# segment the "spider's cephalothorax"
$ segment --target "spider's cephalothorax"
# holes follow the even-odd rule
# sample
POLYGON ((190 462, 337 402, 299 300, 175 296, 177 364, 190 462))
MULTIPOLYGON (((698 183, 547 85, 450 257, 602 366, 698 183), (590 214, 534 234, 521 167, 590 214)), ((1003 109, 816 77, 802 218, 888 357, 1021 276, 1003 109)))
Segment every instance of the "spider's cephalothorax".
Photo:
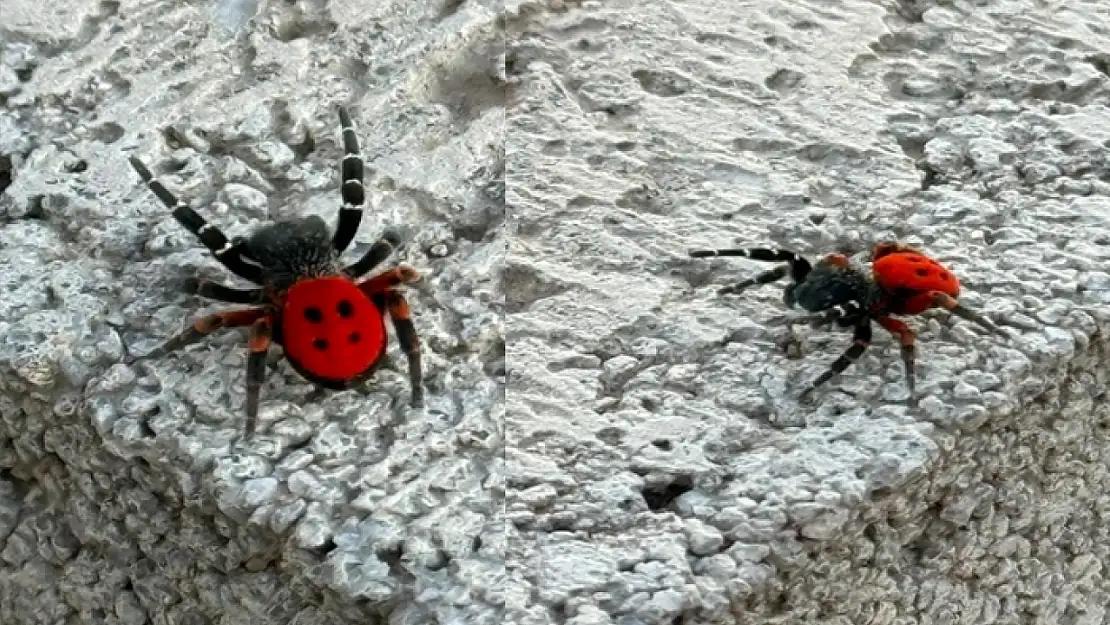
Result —
POLYGON ((229 241, 223 233, 170 193, 138 158, 130 157, 129 162, 155 195, 173 211, 174 218, 195 236, 233 273, 260 286, 250 289, 237 289, 201 279, 189 281, 188 292, 223 302, 255 305, 249 308, 218 313, 195 321, 193 325, 142 358, 159 357, 197 341, 218 329, 249 326, 246 409, 249 431, 257 417, 260 388, 264 380, 266 356, 272 341, 283 347, 285 357, 297 372, 319 387, 336 390, 352 387, 370 377, 386 352, 387 340, 384 317, 388 315, 408 359, 412 406, 422 404, 422 372, 419 342, 406 299, 397 287, 420 279, 419 273, 404 264, 366 278, 362 278, 388 258, 401 239, 389 231, 356 262, 343 266, 339 257, 353 239, 360 224, 364 202, 363 168, 356 136, 347 110, 339 108, 343 145, 341 195, 343 203, 334 235, 320 216, 312 216, 267 225, 246 238, 229 241))
POLYGON ((787 263, 720 290, 720 294, 737 293, 751 286, 771 283, 789 275, 792 282, 785 288, 784 301, 788 307, 800 307, 810 314, 789 319, 788 325, 807 322, 832 323, 854 329, 854 343, 802 392, 803 397, 846 369, 866 350, 872 338, 871 321, 876 322, 899 339, 906 373, 910 402, 915 398, 915 334, 906 324, 890 315, 914 315, 936 307, 947 309, 953 314, 974 322, 994 333, 1005 336, 992 322, 958 303, 959 281, 948 269, 914 248, 893 242, 881 242, 872 249, 870 272, 853 265, 845 254, 830 254, 813 264, 799 254, 788 250, 759 248, 689 251, 691 257, 738 256, 760 261, 787 263))

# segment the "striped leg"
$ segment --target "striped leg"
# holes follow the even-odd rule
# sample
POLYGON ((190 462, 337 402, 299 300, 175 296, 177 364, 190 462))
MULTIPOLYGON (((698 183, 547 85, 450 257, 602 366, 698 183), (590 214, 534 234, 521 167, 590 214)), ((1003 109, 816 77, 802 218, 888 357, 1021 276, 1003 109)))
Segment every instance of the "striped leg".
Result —
POLYGON ((248 436, 254 433, 259 406, 261 387, 265 380, 266 370, 266 357, 272 341, 272 329, 271 322, 268 316, 255 321, 251 327, 248 340, 249 352, 246 379, 246 412, 247 420, 245 429, 248 436))
POLYGON ((862 355, 869 346, 872 338, 872 332, 869 318, 865 317, 856 325, 853 337, 853 343, 841 356, 836 359, 824 373, 817 378, 804 390, 800 393, 799 398, 805 398, 817 388, 845 370, 862 355))
POLYGON ((130 358, 127 362, 132 363, 138 360, 144 360, 160 357, 194 343, 217 330, 250 325, 269 314, 265 308, 251 308, 249 309, 218 313, 196 320, 192 326, 171 338, 162 345, 144 356, 130 358))
POLYGON ((835 305, 820 312, 809 314, 792 316, 788 319, 790 324, 810 323, 821 324, 828 324, 842 319, 849 320, 847 323, 851 323, 850 319, 859 315, 864 312, 863 306, 859 303, 855 301, 849 301, 842 304, 835 305))
POLYGON ((382 263, 400 244, 401 240, 398 234, 388 230, 365 254, 361 259, 344 268, 344 272, 352 278, 358 278, 364 275, 382 263))
POLYGON ((407 358, 411 391, 411 406, 419 406, 423 404, 422 369, 420 343, 411 315, 407 301, 401 293, 396 291, 388 291, 386 295, 389 315, 392 321, 400 346, 405 353, 407 358))
POLYGON ((342 181, 341 186, 341 196, 343 201, 337 226, 332 243, 334 249, 341 253, 346 249, 354 238, 360 223, 365 200, 365 193, 363 183, 363 165, 357 138, 351 119, 345 107, 339 107, 338 111, 341 123, 344 154, 341 166, 342 181))
POLYGON ((977 324, 991 332, 1007 338, 1007 334, 982 315, 963 306, 954 298, 940 291, 932 293, 934 307, 941 307, 951 312, 952 314, 977 324))
POLYGON ((364 293, 371 296, 376 293, 382 292, 399 285, 419 281, 422 276, 414 269, 406 265, 401 265, 363 281, 357 285, 364 293))
POLYGON ((197 237, 215 256, 223 264, 232 272, 243 278, 256 283, 262 283, 262 269, 258 266, 247 262, 243 259, 242 244, 232 244, 218 228, 210 224, 185 203, 179 200, 161 184, 138 158, 131 156, 129 162, 153 193, 159 198, 162 203, 173 211, 173 216, 180 224, 197 237))
POLYGON ((752 278, 746 279, 736 284, 724 287, 718 290, 718 294, 722 295, 738 293, 752 286, 767 284, 777 281, 786 276, 789 270, 788 266, 784 265, 774 269, 758 274, 752 278))
POLYGON ((858 323, 858 319, 864 312, 864 308, 858 302, 849 301, 816 313, 786 316, 775 322, 776 325, 784 325, 787 329, 776 342, 779 348, 793 357, 800 357, 800 343, 794 332, 794 326, 802 324, 810 324, 814 326, 826 325, 839 321, 841 326, 848 326, 858 323))
POLYGON ((236 289, 205 279, 192 278, 186 281, 183 290, 187 293, 228 303, 255 304, 263 301, 264 293, 262 288, 252 289, 236 289))
MULTIPOLYGON (((695 258, 704 258, 721 256, 736 257, 743 257, 765 262, 787 262, 791 278, 795 283, 803 281, 812 268, 811 263, 798 253, 789 250, 766 248, 739 248, 737 249, 724 249, 690 250, 689 255, 695 258)), ((752 282, 752 284, 763 284, 771 281, 770 276, 773 272, 766 272, 758 276, 754 280, 762 279, 766 282, 752 282)), ((735 292, 740 289, 735 287, 729 292, 735 292)), ((752 285, 747 283, 743 288, 752 285)))

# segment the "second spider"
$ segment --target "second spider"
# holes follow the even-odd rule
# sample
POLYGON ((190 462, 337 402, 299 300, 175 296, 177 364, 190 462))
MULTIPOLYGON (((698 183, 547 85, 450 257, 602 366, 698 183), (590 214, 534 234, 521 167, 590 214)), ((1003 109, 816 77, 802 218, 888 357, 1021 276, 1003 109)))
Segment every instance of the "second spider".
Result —
POLYGON ((772 283, 789 275, 791 282, 784 290, 784 303, 789 307, 800 307, 810 314, 791 318, 787 325, 810 322, 835 323, 841 327, 854 329, 853 344, 800 393, 803 398, 847 368, 871 345, 873 320, 891 333, 900 341, 910 402, 915 400, 916 349, 915 332, 904 322, 891 315, 917 315, 931 308, 943 308, 955 315, 971 321, 1000 336, 1006 336, 1000 329, 980 314, 965 307, 956 300, 960 290, 959 281, 947 268, 918 250, 895 242, 880 242, 872 250, 870 272, 854 266, 846 255, 836 253, 827 255, 814 264, 796 252, 780 249, 756 248, 705 250, 690 250, 689 255, 696 258, 731 256, 785 264, 720 290, 720 294, 737 293, 751 286, 772 283))

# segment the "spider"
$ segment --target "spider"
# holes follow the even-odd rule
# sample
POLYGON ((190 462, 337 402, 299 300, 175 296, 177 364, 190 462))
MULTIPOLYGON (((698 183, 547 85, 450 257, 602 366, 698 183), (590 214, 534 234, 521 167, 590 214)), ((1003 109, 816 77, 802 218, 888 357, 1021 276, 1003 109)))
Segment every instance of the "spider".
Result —
POLYGON ((361 220, 364 202, 363 167, 357 138, 347 109, 338 107, 344 153, 341 164, 341 206, 336 230, 332 234, 324 220, 316 215, 268 224, 247 237, 229 241, 223 232, 169 192, 137 157, 129 157, 129 162, 156 197, 172 211, 175 219, 200 240, 229 271, 259 286, 251 289, 237 289, 204 279, 188 279, 184 291, 210 299, 235 304, 254 304, 249 308, 226 311, 201 318, 140 359, 157 358, 191 344, 216 331, 249 326, 245 408, 249 432, 258 414, 260 389, 265 379, 267 354, 273 342, 283 347, 284 357, 298 373, 321 389, 344 390, 371 378, 385 354, 388 340, 383 317, 390 316, 399 344, 407 356, 412 406, 423 404, 420 344, 407 302, 397 286, 421 280, 419 272, 404 264, 359 280, 387 259, 400 242, 400 237, 390 229, 356 262, 343 266, 339 257, 353 240, 361 220))
POLYGON ((959 281, 948 269, 916 249, 896 242, 882 241, 872 248, 870 275, 851 264, 847 256, 839 253, 828 254, 814 265, 801 255, 790 250, 761 248, 689 250, 690 257, 738 256, 760 261, 788 263, 719 290, 719 295, 738 293, 751 286, 769 284, 789 275, 792 283, 785 287, 783 299, 788 308, 799 306, 810 314, 789 318, 787 327, 800 323, 835 324, 854 330, 853 343, 826 371, 807 386, 799 396, 803 399, 820 386, 845 370, 863 354, 872 341, 872 320, 892 333, 900 342, 910 402, 915 400, 915 333, 902 321, 891 315, 915 315, 936 307, 944 308, 955 315, 973 322, 1000 336, 1007 335, 982 315, 963 306, 956 299, 960 289, 959 281))

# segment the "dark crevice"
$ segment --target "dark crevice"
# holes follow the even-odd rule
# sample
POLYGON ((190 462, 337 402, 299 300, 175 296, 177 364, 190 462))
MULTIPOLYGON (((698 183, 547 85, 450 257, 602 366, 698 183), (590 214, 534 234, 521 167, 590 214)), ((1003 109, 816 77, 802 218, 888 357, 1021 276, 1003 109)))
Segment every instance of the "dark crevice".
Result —
POLYGON ((331 552, 337 548, 337 546, 333 539, 329 537, 323 544, 317 547, 308 550, 321 558, 319 559, 325 559, 331 552))
POLYGON ((0 155, 0 194, 2 194, 11 184, 14 177, 13 166, 11 157, 8 155, 0 155))
POLYGON ((680 496, 693 489, 693 479, 689 476, 681 475, 674 478, 674 480, 665 486, 659 487, 645 487, 641 493, 649 509, 655 511, 666 509, 680 496))

